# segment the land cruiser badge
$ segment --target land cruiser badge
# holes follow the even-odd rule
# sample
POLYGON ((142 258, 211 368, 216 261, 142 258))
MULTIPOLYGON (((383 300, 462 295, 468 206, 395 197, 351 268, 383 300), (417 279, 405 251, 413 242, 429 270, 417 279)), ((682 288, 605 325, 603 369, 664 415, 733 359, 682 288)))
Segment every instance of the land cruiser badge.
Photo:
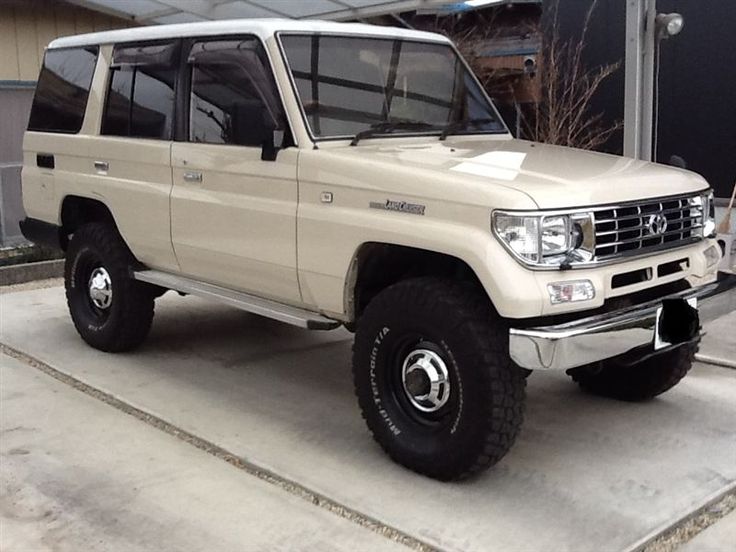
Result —
POLYGON ((410 214, 421 215, 425 215, 425 207, 424 205, 408 203, 404 201, 395 201, 388 199, 384 202, 370 202, 370 208, 402 212, 410 214))

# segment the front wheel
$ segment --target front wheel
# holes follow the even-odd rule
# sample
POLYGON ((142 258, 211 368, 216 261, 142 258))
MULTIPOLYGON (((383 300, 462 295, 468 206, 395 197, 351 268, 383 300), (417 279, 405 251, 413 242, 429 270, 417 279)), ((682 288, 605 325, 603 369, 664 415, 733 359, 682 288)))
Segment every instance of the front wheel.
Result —
POLYGON ((584 390, 594 394, 625 401, 643 401, 651 399, 669 390, 681 381, 692 367, 697 346, 693 344, 685 344, 674 350, 658 354, 631 365, 624 365, 615 361, 607 361, 570 370, 567 372, 572 378, 584 390))
POLYGON ((142 343, 150 330, 153 316, 155 289, 131 278, 131 270, 135 260, 114 226, 96 223, 81 226, 72 236, 67 253, 65 268, 65 281, 67 302, 72 319, 79 334, 92 347, 109 352, 119 352, 133 349, 142 343))
POLYGON ((522 425, 526 382, 523 372, 510 360, 508 352, 508 329, 489 304, 487 298, 468 285, 432 278, 417 278, 398 283, 384 290, 370 302, 358 323, 354 347, 353 370, 355 389, 364 418, 375 439, 393 460, 415 471, 439 480, 452 480, 465 478, 498 462, 511 448, 522 425))

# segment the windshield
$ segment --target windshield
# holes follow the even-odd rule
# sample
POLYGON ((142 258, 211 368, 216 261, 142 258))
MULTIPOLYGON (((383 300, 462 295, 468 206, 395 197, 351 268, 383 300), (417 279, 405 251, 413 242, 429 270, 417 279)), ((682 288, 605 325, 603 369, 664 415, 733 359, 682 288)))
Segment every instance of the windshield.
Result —
POLYGON ((385 133, 398 134, 435 132, 440 133, 451 124, 453 133, 498 133, 506 130, 498 115, 465 65, 450 45, 393 39, 315 35, 289 35, 281 35, 281 41, 303 110, 312 134, 316 138, 352 137, 373 128, 385 129, 385 133))

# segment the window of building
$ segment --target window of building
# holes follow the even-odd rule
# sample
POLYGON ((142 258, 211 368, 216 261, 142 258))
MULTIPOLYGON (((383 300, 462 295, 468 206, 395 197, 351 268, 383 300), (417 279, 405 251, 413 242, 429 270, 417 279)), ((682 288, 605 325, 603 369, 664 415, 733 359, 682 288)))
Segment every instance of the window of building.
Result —
POLYGON ((260 42, 254 38, 200 42, 194 44, 188 59, 191 70, 191 90, 189 110, 189 140, 193 142, 240 145, 257 147, 262 145, 266 125, 275 125, 276 129, 285 129, 285 118, 275 83, 260 42))
POLYGON ((179 58, 179 43, 160 43, 152 45, 125 45, 116 47, 113 55, 109 88, 102 123, 102 134, 168 140, 172 139, 174 123, 175 88, 179 58))
POLYGON ((89 93, 97 59, 98 47, 48 50, 45 55, 34 98, 29 123, 29 130, 47 132, 70 133, 79 133, 83 122, 89 93))

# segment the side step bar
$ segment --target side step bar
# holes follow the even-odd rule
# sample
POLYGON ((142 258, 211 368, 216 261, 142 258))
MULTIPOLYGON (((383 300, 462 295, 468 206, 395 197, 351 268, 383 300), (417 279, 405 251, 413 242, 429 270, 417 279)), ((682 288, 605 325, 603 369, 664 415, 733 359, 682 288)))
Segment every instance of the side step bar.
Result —
POLYGON ((304 328, 319 330, 330 330, 339 327, 341 323, 314 312, 283 304, 246 293, 232 290, 180 276, 154 270, 135 271, 133 276, 137 280, 180 292, 214 300, 248 312, 304 328))

